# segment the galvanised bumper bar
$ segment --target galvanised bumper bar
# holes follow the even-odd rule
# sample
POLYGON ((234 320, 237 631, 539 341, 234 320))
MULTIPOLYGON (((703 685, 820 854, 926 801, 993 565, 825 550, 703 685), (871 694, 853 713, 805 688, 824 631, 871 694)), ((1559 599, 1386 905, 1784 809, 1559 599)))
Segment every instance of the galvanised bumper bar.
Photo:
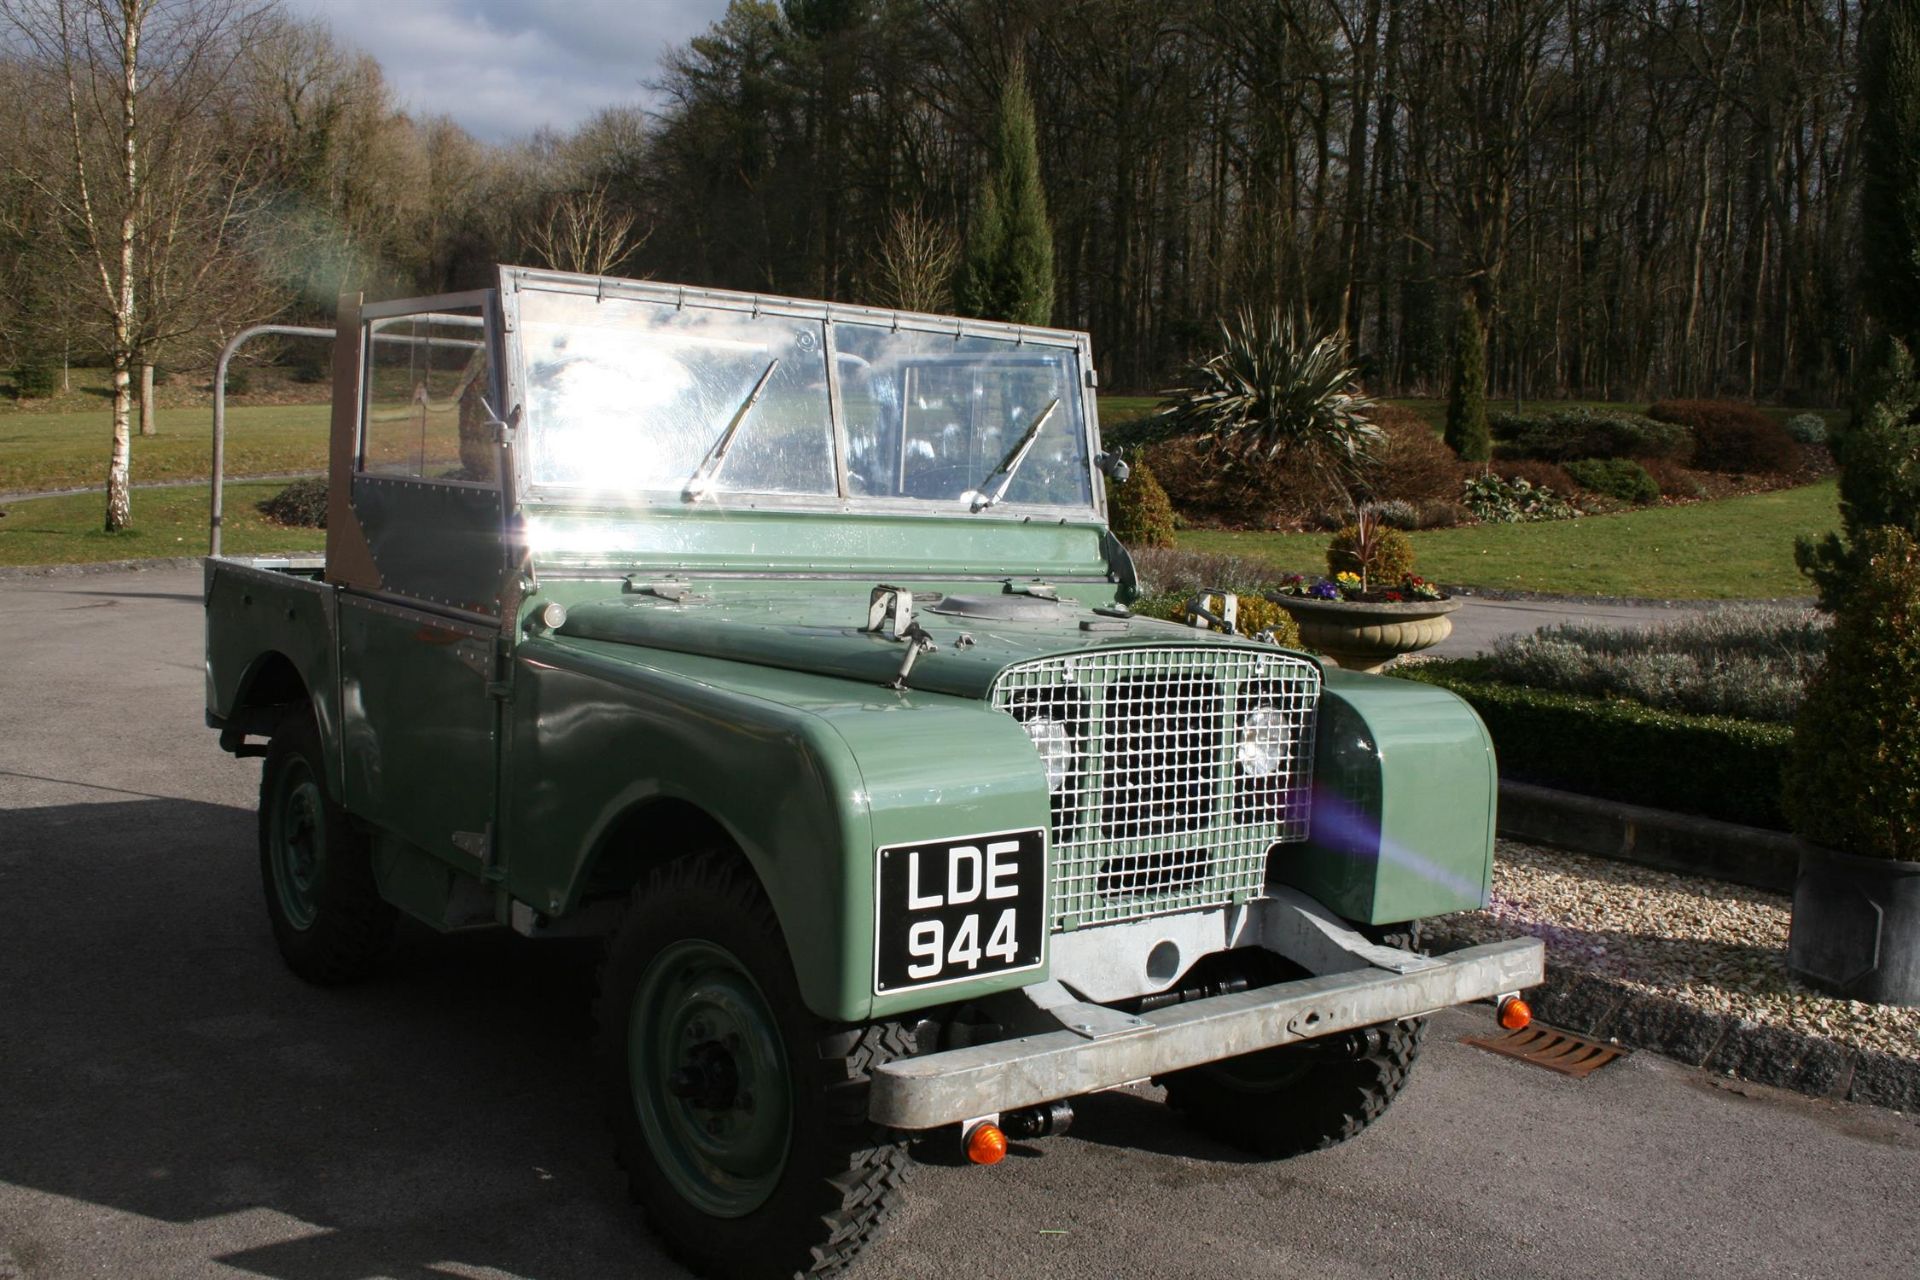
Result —
POLYGON ((901 1129, 923 1129, 1082 1094, 1250 1052, 1409 1017, 1530 987, 1544 981, 1544 943, 1528 937, 1479 946, 1435 958, 1439 962, 1406 973, 1367 967, 1173 1005, 1140 1015, 1138 1028, 1094 1039, 1066 1029, 885 1063, 873 1073, 868 1114, 878 1124, 901 1129))

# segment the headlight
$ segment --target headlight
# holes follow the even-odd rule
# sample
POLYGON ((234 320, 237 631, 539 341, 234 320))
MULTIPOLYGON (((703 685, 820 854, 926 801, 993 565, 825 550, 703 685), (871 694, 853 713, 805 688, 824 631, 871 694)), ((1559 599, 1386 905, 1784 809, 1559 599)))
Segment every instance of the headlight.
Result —
POLYGON ((1061 723, 1045 716, 1036 715, 1021 722, 1024 729, 1037 748, 1046 769, 1049 793, 1058 793, 1064 788, 1072 772, 1074 750, 1072 737, 1068 729, 1061 723))
POLYGON ((1288 763, 1287 724, 1283 713, 1272 705, 1258 704, 1241 717, 1236 757, 1238 766, 1243 773, 1260 778, 1267 777, 1285 768, 1288 763))

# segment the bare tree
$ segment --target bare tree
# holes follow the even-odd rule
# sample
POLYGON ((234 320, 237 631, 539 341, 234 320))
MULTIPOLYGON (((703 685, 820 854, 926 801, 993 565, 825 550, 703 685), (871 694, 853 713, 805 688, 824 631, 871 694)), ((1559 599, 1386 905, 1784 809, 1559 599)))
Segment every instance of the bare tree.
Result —
POLYGON ((565 192, 549 202, 544 214, 528 229, 527 238, 534 253, 547 266, 555 270, 597 275, 610 275, 647 241, 650 231, 634 237, 635 213, 614 207, 603 188, 596 186, 586 191, 565 192))
POLYGON ((38 86, 37 109, 19 123, 26 141, 13 152, 16 173, 37 194, 45 211, 41 261, 49 271, 64 270, 69 296, 84 309, 78 324, 97 333, 113 370, 113 427, 105 527, 116 532, 130 523, 130 453, 135 371, 153 352, 183 337, 236 327, 264 309, 243 251, 246 156, 236 155, 209 110, 211 97, 225 82, 262 10, 249 0, 0 0, 0 22, 12 31, 26 74, 38 86))
POLYGON ((869 276, 873 303, 903 310, 940 313, 947 310, 951 302, 951 284, 958 262, 960 244, 953 228, 926 213, 919 204, 895 210, 873 255, 869 276))

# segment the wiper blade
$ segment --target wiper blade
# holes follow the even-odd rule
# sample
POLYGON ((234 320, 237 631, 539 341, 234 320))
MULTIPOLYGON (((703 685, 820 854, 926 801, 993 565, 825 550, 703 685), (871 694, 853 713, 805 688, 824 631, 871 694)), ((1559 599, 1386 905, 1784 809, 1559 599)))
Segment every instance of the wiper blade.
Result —
POLYGON ((726 427, 710 448, 695 472, 686 483, 683 495, 685 501, 697 501, 709 493, 747 416, 758 402, 780 361, 776 356, 770 362, 746 398, 738 408, 726 427))
POLYGON ((971 512, 976 513, 989 508, 1001 501, 1019 469, 1032 449, 1040 433, 1060 404, 1060 397, 1055 397, 1038 415, 1012 449, 983 480, 971 506, 971 512), (997 474, 1003 478, 991 494, 984 492, 986 486, 997 474))

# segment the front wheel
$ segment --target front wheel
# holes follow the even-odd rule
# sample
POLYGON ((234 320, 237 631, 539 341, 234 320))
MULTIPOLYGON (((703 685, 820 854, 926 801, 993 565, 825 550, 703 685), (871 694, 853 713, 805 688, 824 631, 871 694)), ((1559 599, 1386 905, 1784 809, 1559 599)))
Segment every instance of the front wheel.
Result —
POLYGON ((1415 1019, 1271 1049, 1174 1073, 1162 1079, 1169 1105, 1207 1135, 1261 1158, 1278 1159, 1331 1147, 1355 1136, 1382 1115, 1406 1083, 1424 1033, 1424 1019, 1415 1019))
POLYGON ((368 976, 388 954, 394 937, 396 913, 380 896, 374 881, 369 843, 327 793, 319 735, 311 716, 302 711, 283 721, 270 740, 262 774, 259 813, 259 855, 269 920, 285 962, 301 978, 320 985, 336 985, 368 976))
POLYGON ((906 1151, 866 1119, 866 1084, 873 1066, 911 1051, 906 1031, 893 1023, 839 1025, 816 1018, 805 1008, 772 907, 740 859, 717 849, 683 856, 652 873, 608 947, 599 1007, 600 1058, 619 1157, 629 1174, 631 1190, 669 1250, 700 1273, 725 1277, 784 1277, 827 1273, 849 1262, 875 1234, 907 1169, 906 1151))
MULTIPOLYGON (((1162 1078, 1168 1104, 1209 1136, 1254 1155, 1275 1160, 1331 1147, 1354 1137, 1380 1117, 1405 1086, 1425 1033, 1425 1018, 1415 1018, 1268 1049, 1177 1072, 1162 1078)), ((1372 934, 1376 942, 1409 950, 1419 949, 1418 923, 1372 934)))

